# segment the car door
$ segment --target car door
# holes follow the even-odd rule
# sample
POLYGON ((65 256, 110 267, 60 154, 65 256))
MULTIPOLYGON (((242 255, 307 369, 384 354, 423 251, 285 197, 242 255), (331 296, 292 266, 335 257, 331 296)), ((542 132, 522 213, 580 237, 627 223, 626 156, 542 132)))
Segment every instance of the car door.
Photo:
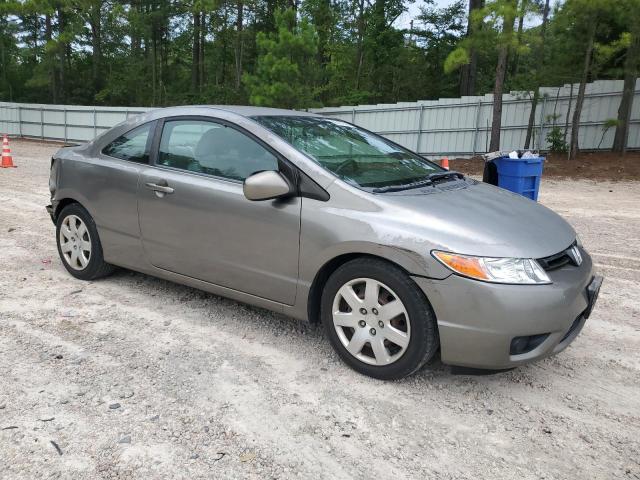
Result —
POLYGON ((153 162, 142 173, 138 191, 140 227, 144 251, 149 263, 159 268, 289 305, 294 304, 297 284, 301 202, 298 197, 257 202, 249 201, 243 194, 242 181, 253 172, 264 170, 277 170, 285 166, 275 153, 240 129, 222 120, 216 121, 206 117, 176 117, 164 120, 159 124, 153 162))
POLYGON ((130 129, 100 148, 96 146, 95 156, 73 169, 68 170, 67 180, 78 192, 93 216, 100 235, 105 260, 123 266, 137 267, 140 263, 140 237, 138 216, 137 195, 139 176, 142 170, 148 166, 156 122, 152 121, 130 129))

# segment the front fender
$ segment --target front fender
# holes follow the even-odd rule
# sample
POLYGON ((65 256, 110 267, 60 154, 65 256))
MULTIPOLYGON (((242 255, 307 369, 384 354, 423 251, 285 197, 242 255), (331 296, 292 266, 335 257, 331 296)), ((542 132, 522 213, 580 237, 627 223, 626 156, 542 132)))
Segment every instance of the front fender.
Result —
POLYGON ((304 280, 312 281, 316 274, 322 267, 338 257, 346 255, 369 255, 378 257, 396 264, 412 275, 436 279, 443 279, 451 275, 450 271, 430 256, 428 251, 422 254, 396 246, 364 241, 347 241, 330 246, 319 252, 312 258, 302 256, 301 274, 304 280))

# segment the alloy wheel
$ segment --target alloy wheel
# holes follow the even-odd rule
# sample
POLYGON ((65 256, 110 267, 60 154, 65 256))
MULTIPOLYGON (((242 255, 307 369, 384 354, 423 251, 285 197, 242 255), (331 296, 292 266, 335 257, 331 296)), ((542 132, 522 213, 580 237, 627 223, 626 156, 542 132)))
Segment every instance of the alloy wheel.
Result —
POLYGON ((388 365, 398 360, 405 352, 409 344, 411 334, 409 317, 406 308, 396 293, 383 283, 371 278, 358 278, 345 283, 335 295, 332 310, 332 317, 335 330, 341 343, 352 356, 365 363, 378 366, 388 365))

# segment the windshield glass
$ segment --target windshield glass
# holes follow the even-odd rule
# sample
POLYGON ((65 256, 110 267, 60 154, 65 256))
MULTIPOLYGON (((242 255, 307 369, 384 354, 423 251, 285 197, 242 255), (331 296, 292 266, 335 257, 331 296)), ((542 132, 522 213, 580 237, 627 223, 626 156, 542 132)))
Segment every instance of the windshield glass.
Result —
POLYGON ((400 185, 407 185, 421 180, 430 174, 443 171, 440 167, 415 154, 376 135, 342 121, 317 117, 289 116, 257 116, 252 118, 282 138, 343 180, 355 186, 375 188, 400 185))

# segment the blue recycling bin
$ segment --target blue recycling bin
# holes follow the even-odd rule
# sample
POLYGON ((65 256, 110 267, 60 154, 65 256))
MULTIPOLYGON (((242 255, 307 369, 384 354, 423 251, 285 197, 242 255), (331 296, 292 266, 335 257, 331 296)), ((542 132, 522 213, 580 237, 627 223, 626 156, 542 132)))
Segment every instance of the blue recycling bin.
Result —
POLYGON ((541 177, 543 169, 544 157, 519 158, 515 159, 507 157, 500 157, 494 160, 497 168, 498 178, 498 186, 523 196, 532 200, 537 201, 541 177))

